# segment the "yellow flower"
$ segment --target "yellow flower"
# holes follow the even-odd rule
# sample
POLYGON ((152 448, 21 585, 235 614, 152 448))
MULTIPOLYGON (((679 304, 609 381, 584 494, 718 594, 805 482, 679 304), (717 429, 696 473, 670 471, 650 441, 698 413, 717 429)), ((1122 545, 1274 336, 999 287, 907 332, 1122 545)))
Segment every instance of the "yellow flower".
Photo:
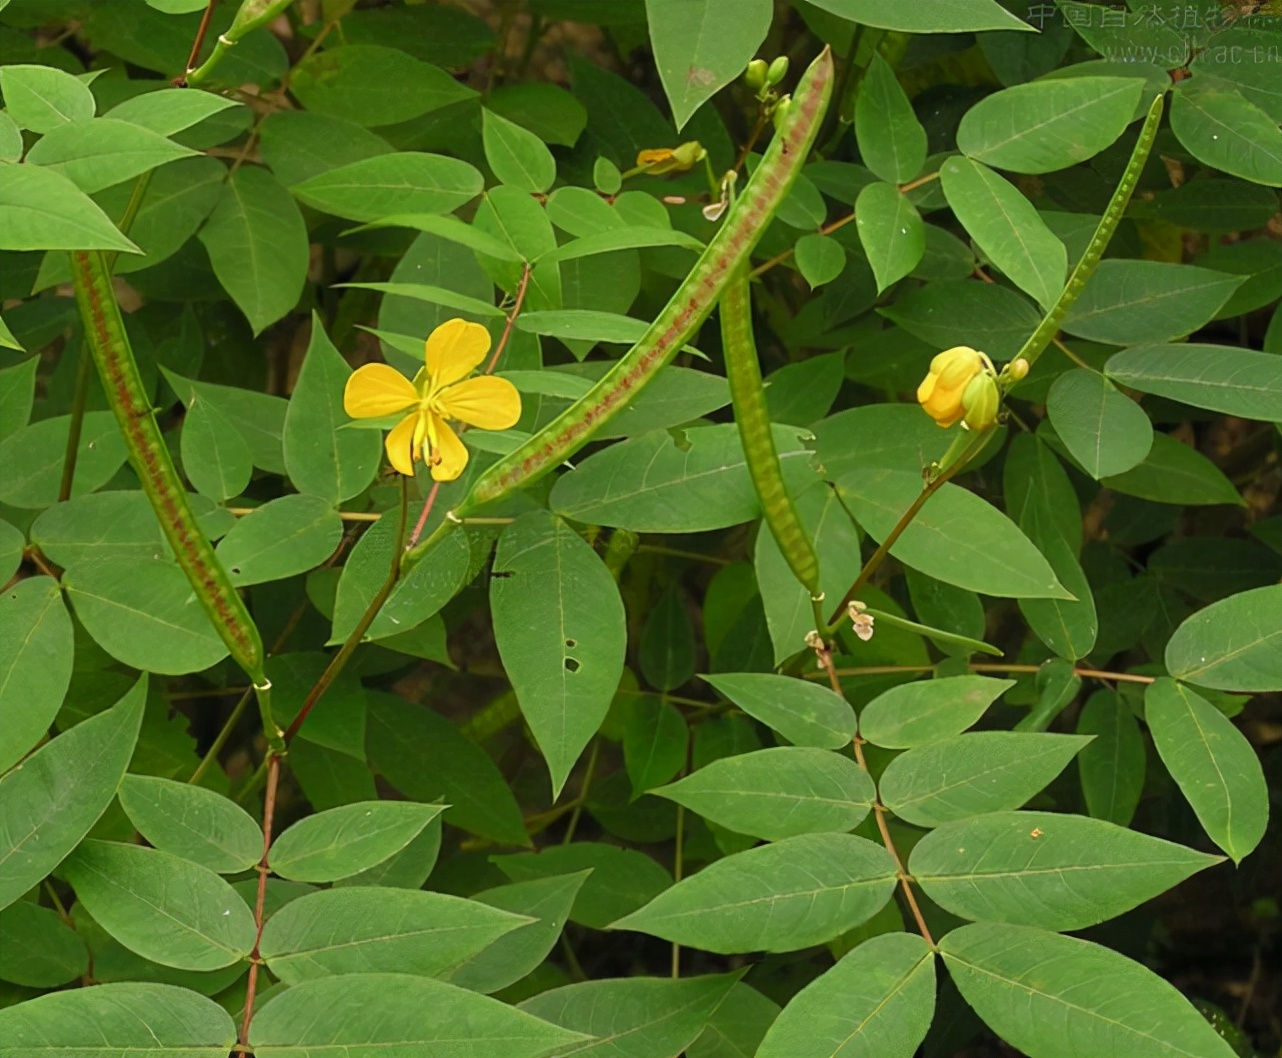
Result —
POLYGON ((460 477, 469 459, 467 448, 445 420, 452 419, 489 431, 512 428, 521 414, 520 395, 509 381, 491 376, 466 377, 483 362, 492 342, 488 331, 481 325, 454 318, 437 327, 425 342, 425 367, 412 383, 388 364, 362 365, 349 379, 344 390, 344 410, 353 419, 380 418, 408 411, 408 415, 387 434, 385 445, 389 460, 397 472, 412 477, 416 458, 430 466, 434 481, 450 481, 460 477))
POLYGON ((951 427, 967 414, 962 398, 971 381, 992 366, 985 355, 969 347, 959 346, 937 354, 931 362, 929 373, 917 389, 918 402, 940 427, 951 427))
POLYGON ((699 142, 691 141, 682 144, 675 149, 667 148, 647 149, 640 151, 637 157, 637 171, 642 171, 655 176, 688 171, 706 156, 706 152, 699 142))

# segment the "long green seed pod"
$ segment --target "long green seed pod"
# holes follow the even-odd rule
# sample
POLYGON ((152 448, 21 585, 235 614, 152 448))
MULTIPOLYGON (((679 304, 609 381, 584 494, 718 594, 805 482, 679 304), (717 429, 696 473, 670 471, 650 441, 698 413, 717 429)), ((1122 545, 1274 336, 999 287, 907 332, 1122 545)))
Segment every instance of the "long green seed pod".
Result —
POLYGON ((1031 366, 1055 337, 1063 320, 1098 265, 1125 212, 1154 142, 1163 112, 1164 98, 1159 94, 1151 105, 1127 166, 1086 250, 1075 267, 1061 295, 1015 358, 1023 358, 1031 366))
POLYGON ((809 535, 786 488, 772 431, 752 327, 750 291, 745 272, 740 268, 721 297, 720 316, 724 353, 735 419, 751 478, 763 510, 764 520, 790 569, 813 598, 819 596, 819 561, 809 535))
POLYGON ((805 163, 832 93, 833 61, 827 47, 804 74, 777 133, 756 170, 686 279, 640 340, 591 390, 562 414, 481 476, 457 511, 460 515, 527 485, 555 467, 586 443, 592 434, 623 409, 687 341, 711 311, 739 264, 745 261, 805 163))
POLYGON ((108 400, 127 446, 130 459, 178 562, 231 656, 260 688, 265 686, 263 649, 260 634, 208 540, 200 530, 143 387, 111 283, 110 273, 102 253, 77 251, 71 255, 74 287, 89 349, 97 367, 108 400))

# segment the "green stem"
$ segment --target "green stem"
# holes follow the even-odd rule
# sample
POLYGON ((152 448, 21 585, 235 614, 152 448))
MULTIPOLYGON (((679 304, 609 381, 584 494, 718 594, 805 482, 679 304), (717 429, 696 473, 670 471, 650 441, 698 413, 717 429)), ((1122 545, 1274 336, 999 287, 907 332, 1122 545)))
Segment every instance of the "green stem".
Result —
POLYGON ((231 655, 257 686, 265 683, 263 647, 260 634, 210 542, 200 528, 160 430, 137 367, 111 283, 109 270, 102 253, 77 251, 71 254, 74 288, 89 347, 109 403, 125 441, 130 459, 178 562, 215 629, 231 655))
POLYGON ((215 739, 188 780, 188 784, 196 784, 217 759, 248 706, 254 694, 254 688, 250 687, 243 692, 215 739))
POLYGON ((1017 355, 1032 365, 1056 336, 1062 322, 1098 265, 1125 212, 1154 142, 1163 113, 1164 99, 1160 94, 1151 105, 1128 164, 1084 254, 1078 262, 1059 298, 1017 355))

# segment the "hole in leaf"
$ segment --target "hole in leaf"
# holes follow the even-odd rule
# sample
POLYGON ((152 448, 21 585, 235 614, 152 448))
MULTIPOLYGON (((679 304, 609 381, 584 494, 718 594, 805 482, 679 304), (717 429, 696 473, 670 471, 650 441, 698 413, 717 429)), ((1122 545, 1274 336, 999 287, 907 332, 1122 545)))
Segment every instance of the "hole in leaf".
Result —
POLYGON ((234 567, 230 567, 230 572, 233 574, 238 575, 241 573, 241 569, 238 567, 232 566, 234 567))
POLYGON ((567 649, 571 649, 575 648, 577 644, 576 640, 569 638, 565 639, 565 646, 567 649))
POLYGON ((580 664, 577 659, 567 656, 564 660, 564 665, 567 671, 573 673, 578 672, 580 668, 580 664))

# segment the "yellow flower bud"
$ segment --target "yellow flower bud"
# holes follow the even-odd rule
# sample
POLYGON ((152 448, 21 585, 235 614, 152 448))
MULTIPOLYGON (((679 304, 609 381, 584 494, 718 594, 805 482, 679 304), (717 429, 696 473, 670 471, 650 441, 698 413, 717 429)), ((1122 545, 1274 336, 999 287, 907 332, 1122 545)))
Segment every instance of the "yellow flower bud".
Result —
POLYGON ((772 87, 778 84, 786 77, 789 67, 789 60, 787 56, 780 56, 770 63, 766 74, 765 81, 768 86, 772 87))
POLYGON ((986 358, 976 350, 965 346, 958 346, 936 355, 931 363, 929 373, 917 389, 917 399, 925 411, 943 428, 950 427, 962 419, 966 412, 962 402, 963 395, 971 381, 984 371, 986 358))
POLYGON ((706 151, 698 141, 689 141, 674 149, 664 148, 642 150, 637 157, 637 167, 650 175, 663 175, 687 171, 706 157, 706 151))
POLYGON ((985 370, 970 380, 962 396, 962 404, 965 410, 963 425, 972 431, 981 432, 995 425, 1000 407, 1000 395, 995 379, 991 373, 985 370))
POLYGON ((1017 382, 1025 378, 1029 374, 1030 366, 1029 361, 1021 357, 1010 362, 1007 366, 1006 373, 1011 380, 1017 382))
POLYGON ((754 59, 748 65, 745 75, 745 81, 748 87, 754 90, 760 90, 765 84, 769 65, 763 59, 754 59))

